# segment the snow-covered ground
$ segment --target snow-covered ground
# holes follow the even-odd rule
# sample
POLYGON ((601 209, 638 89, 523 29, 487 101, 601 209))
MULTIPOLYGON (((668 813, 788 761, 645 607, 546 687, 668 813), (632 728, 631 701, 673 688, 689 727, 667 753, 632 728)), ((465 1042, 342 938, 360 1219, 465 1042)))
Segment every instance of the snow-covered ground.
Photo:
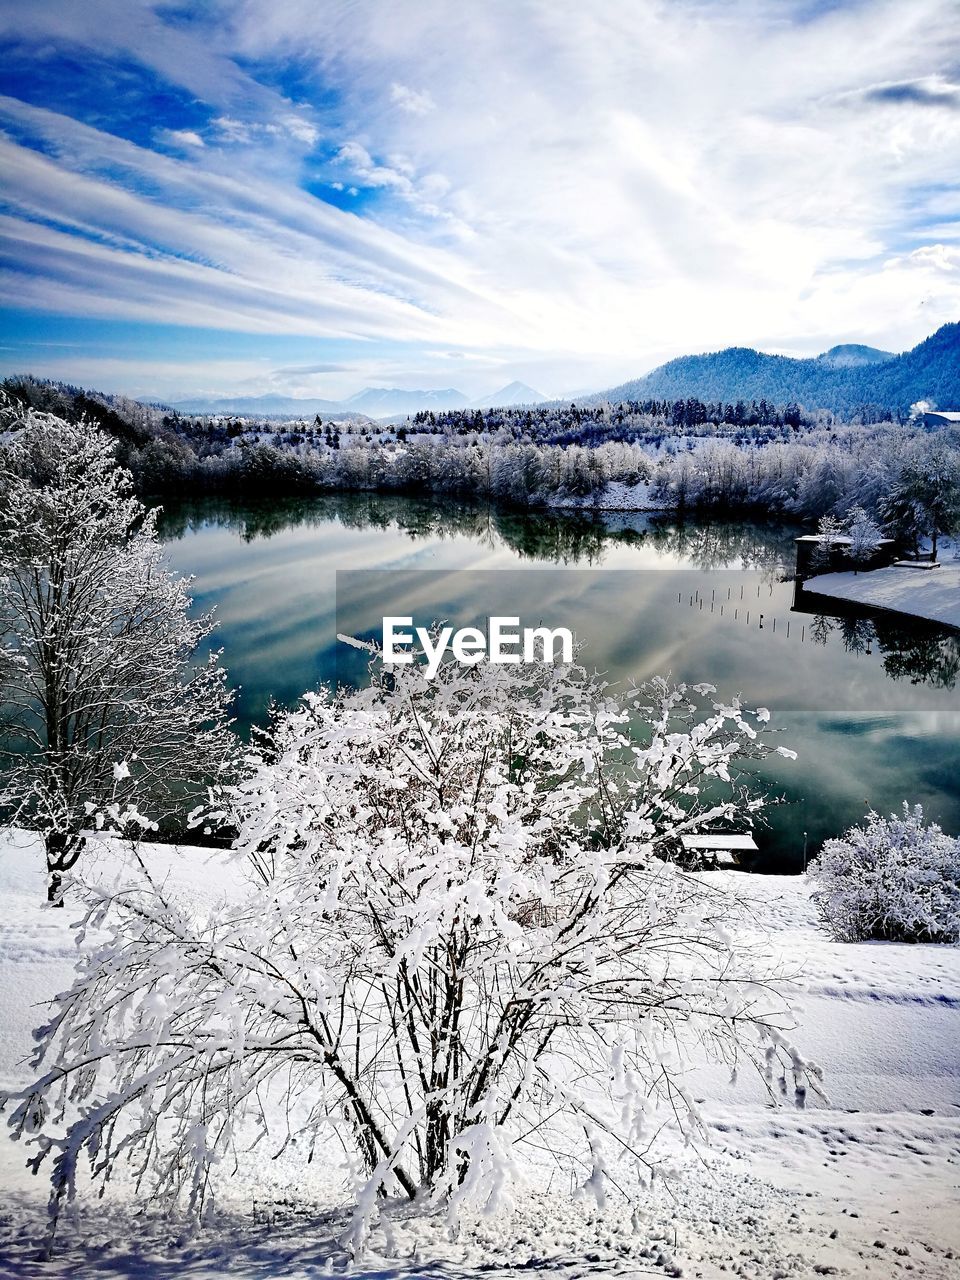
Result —
POLYGON ((855 573, 851 571, 822 575, 806 580, 804 589, 826 596, 902 613, 960 628, 960 563, 946 562, 932 569, 890 566, 866 572, 855 573))
POLYGON ((892 566, 857 573, 850 571, 820 575, 804 582, 804 589, 829 597, 893 611, 960 628, 960 544, 945 538, 940 546, 938 567, 930 569, 892 566))
POLYGON ((665 511, 673 509, 671 503, 653 496, 653 485, 644 481, 631 485, 619 481, 611 481, 605 485, 601 492, 590 497, 554 496, 549 504, 552 508, 570 510, 625 511, 665 511))
MULTIPOLYGON (((795 1043, 825 1068, 829 1104, 810 1102, 804 1111, 771 1106, 759 1081, 743 1077, 735 1087, 714 1068, 699 1068, 689 1081, 716 1138, 712 1152, 680 1158, 681 1176, 652 1193, 636 1220, 623 1207, 570 1200, 564 1187, 543 1183, 533 1166, 514 1216, 452 1241, 438 1218, 398 1208, 361 1262, 350 1264, 339 1241, 347 1222, 343 1174, 334 1152, 308 1165, 300 1151, 266 1149, 225 1183, 222 1216, 199 1235, 147 1215, 135 1217, 122 1184, 102 1202, 81 1196, 77 1213, 61 1225, 58 1251, 50 1263, 33 1262, 44 1223, 45 1187, 23 1168, 23 1146, 0 1138, 0 1276, 102 1276, 207 1280, 229 1274, 242 1280, 317 1277, 346 1270, 363 1277, 564 1276, 741 1276, 764 1280, 837 1274, 879 1280, 904 1274, 946 1280, 960 1270, 960 947, 831 943, 818 925, 805 879, 716 872, 707 877, 718 887, 750 897, 756 947, 776 950, 788 966, 804 973, 795 1043)), ((0 837, 0 1088, 18 1087, 31 1073, 22 1065, 43 1001, 68 984, 75 952, 70 925, 77 911, 45 908, 40 850, 34 838, 15 832, 0 837)), ((216 852, 153 847, 150 861, 197 900, 228 893, 237 873, 216 852)), ((117 855, 103 851, 102 871, 111 875, 117 855)))

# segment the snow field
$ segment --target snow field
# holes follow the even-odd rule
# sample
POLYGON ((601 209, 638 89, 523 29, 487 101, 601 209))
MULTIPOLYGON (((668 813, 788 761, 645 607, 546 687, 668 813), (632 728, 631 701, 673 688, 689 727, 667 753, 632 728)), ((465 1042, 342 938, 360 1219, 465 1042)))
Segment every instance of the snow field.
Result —
MULTIPOLYGON (((878 1278, 913 1275, 945 1280, 959 1273, 960 1226, 960 947, 832 943, 819 927, 804 879, 712 872, 710 882, 749 897, 756 946, 777 951, 785 968, 803 973, 795 1042, 803 1054, 824 1066, 829 1105, 809 1101, 805 1110, 772 1107, 759 1080, 744 1071, 734 1087, 715 1066, 699 1066, 689 1080, 716 1141, 705 1155, 677 1152, 677 1178, 655 1184, 635 1221, 628 1209, 611 1201, 601 1211, 592 1198, 571 1199, 546 1157, 529 1159, 514 1214, 452 1239, 440 1218, 404 1204, 386 1215, 362 1261, 351 1263, 340 1243, 348 1222, 346 1173, 338 1147, 322 1150, 309 1165, 304 1152, 263 1145, 237 1174, 226 1177, 220 1215, 201 1235, 148 1214, 131 1221, 129 1189, 119 1185, 101 1202, 82 1196, 72 1217, 61 1224, 60 1249, 50 1264, 33 1263, 44 1222, 45 1184, 24 1170, 24 1146, 0 1139, 0 1275, 181 1277, 312 1277, 345 1271, 364 1277, 563 1275, 754 1277, 758 1280, 837 1274, 878 1278)), ((77 910, 52 911, 42 904, 44 883, 39 843, 23 832, 7 832, 0 841, 0 1088, 16 1087, 31 1077, 23 1062, 44 1001, 69 983, 75 950, 69 926, 77 910)), ((239 869, 220 851, 145 846, 153 868, 163 867, 170 884, 202 908, 237 887, 239 869)), ((105 846, 90 851, 106 879, 118 874, 118 850, 105 846)))

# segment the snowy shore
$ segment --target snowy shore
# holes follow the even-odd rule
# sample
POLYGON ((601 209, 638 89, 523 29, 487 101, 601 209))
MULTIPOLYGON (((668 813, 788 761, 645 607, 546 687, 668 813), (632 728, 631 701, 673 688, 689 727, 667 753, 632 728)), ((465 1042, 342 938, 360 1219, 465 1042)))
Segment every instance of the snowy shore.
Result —
MULTIPOLYGON (((569 1199, 568 1190, 531 1165, 513 1216, 451 1241, 441 1221, 419 1212, 399 1209, 363 1260, 350 1264, 339 1242, 345 1226, 345 1182, 337 1151, 309 1164, 296 1146, 278 1154, 265 1142, 224 1186, 221 1217, 198 1236, 150 1217, 131 1218, 128 1194, 120 1184, 100 1203, 81 1190, 77 1210, 52 1261, 39 1268, 32 1262, 44 1227, 45 1183, 24 1171, 24 1146, 0 1138, 0 1276, 27 1275, 202 1280, 228 1273, 243 1280, 349 1274, 366 1277, 499 1277, 680 1275, 715 1280, 732 1274, 766 1280, 836 1274, 877 1279, 909 1274, 934 1280, 955 1276, 960 1247, 960 947, 832 943, 817 922, 806 879, 713 872, 707 877, 716 888, 749 898, 755 946, 777 952, 786 968, 803 973, 795 1043, 824 1069, 829 1104, 810 1102, 805 1110, 772 1107, 760 1079, 745 1071, 735 1087, 717 1067, 693 1068, 688 1082, 715 1140, 703 1158, 676 1151, 677 1178, 654 1189, 636 1221, 621 1206, 569 1199)), ((69 983, 76 950, 70 925, 79 912, 44 907, 40 845, 24 832, 0 835, 0 1023, 0 1088, 15 1088, 31 1077, 23 1062, 44 1001, 69 983)), ((218 851, 144 846, 155 868, 199 904, 229 892, 238 872, 218 851)), ((115 873, 116 854, 98 852, 104 874, 115 873)))
POLYGON ((947 560, 930 569, 892 566, 858 573, 850 571, 821 575, 804 581, 804 590, 825 596, 911 616, 960 628, 960 560, 947 560))
POLYGON ((620 481, 610 481, 598 494, 588 497, 554 497, 548 504, 549 509, 569 511, 579 510, 600 512, 613 511, 632 511, 664 514, 673 510, 673 505, 666 500, 658 499, 653 495, 653 485, 645 482, 630 485, 620 481))

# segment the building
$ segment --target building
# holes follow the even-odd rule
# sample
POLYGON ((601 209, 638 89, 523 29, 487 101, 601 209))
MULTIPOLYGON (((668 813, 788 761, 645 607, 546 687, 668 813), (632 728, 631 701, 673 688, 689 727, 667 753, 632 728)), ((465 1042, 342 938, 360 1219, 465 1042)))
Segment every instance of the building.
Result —
POLYGON ((851 553, 853 538, 844 534, 811 534, 795 538, 797 556, 796 565, 796 577, 801 582, 807 578, 821 574, 851 570, 869 570, 888 565, 894 560, 896 552, 896 540, 884 537, 880 538, 872 555, 861 561, 855 561, 851 553))
POLYGON ((937 428, 947 426, 960 426, 960 411, 950 410, 926 411, 922 416, 923 426, 930 428, 937 428))

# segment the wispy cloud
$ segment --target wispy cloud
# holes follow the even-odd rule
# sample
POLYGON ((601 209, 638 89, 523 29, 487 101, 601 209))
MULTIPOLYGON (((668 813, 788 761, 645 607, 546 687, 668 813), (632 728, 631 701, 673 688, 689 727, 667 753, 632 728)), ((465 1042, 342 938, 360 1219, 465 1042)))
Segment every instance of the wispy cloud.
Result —
POLYGON ((159 129, 156 135, 159 142, 181 148, 203 148, 205 144, 203 138, 195 130, 183 129, 178 130, 170 129, 159 129))
POLYGON ((960 109, 960 87, 939 77, 929 77, 924 79, 901 81, 868 87, 859 94, 861 101, 884 104, 907 104, 922 107, 960 109))
MULTIPOLYGON (((67 95, 30 90, 0 101, 7 211, 2 223, 2 286, 16 305, 83 316, 153 318, 240 333, 305 335, 366 343, 371 356, 355 357, 356 378, 388 380, 460 379, 469 394, 518 375, 549 391, 622 380, 677 352, 741 343, 806 353, 845 339, 901 349, 960 312, 960 286, 950 246, 960 238, 960 119, 957 78, 960 14, 954 0, 883 0, 828 6, 789 0, 601 1, 546 5, 506 0, 453 8, 441 0, 310 4, 305 0, 247 0, 190 16, 157 0, 89 0, 82 6, 23 6, 0 15, 0 30, 23 58, 45 59, 47 85, 55 86, 56 50, 85 50, 139 64, 194 104, 182 118, 161 118, 147 143, 126 133, 129 111, 71 112, 67 95)), ((342 374, 280 359, 272 373, 293 380, 342 374)))
POLYGON ((264 120, 243 120, 227 115, 217 116, 211 123, 211 135, 215 141, 230 144, 249 144, 289 137, 311 149, 321 137, 320 131, 304 112, 283 112, 275 118, 264 120))

